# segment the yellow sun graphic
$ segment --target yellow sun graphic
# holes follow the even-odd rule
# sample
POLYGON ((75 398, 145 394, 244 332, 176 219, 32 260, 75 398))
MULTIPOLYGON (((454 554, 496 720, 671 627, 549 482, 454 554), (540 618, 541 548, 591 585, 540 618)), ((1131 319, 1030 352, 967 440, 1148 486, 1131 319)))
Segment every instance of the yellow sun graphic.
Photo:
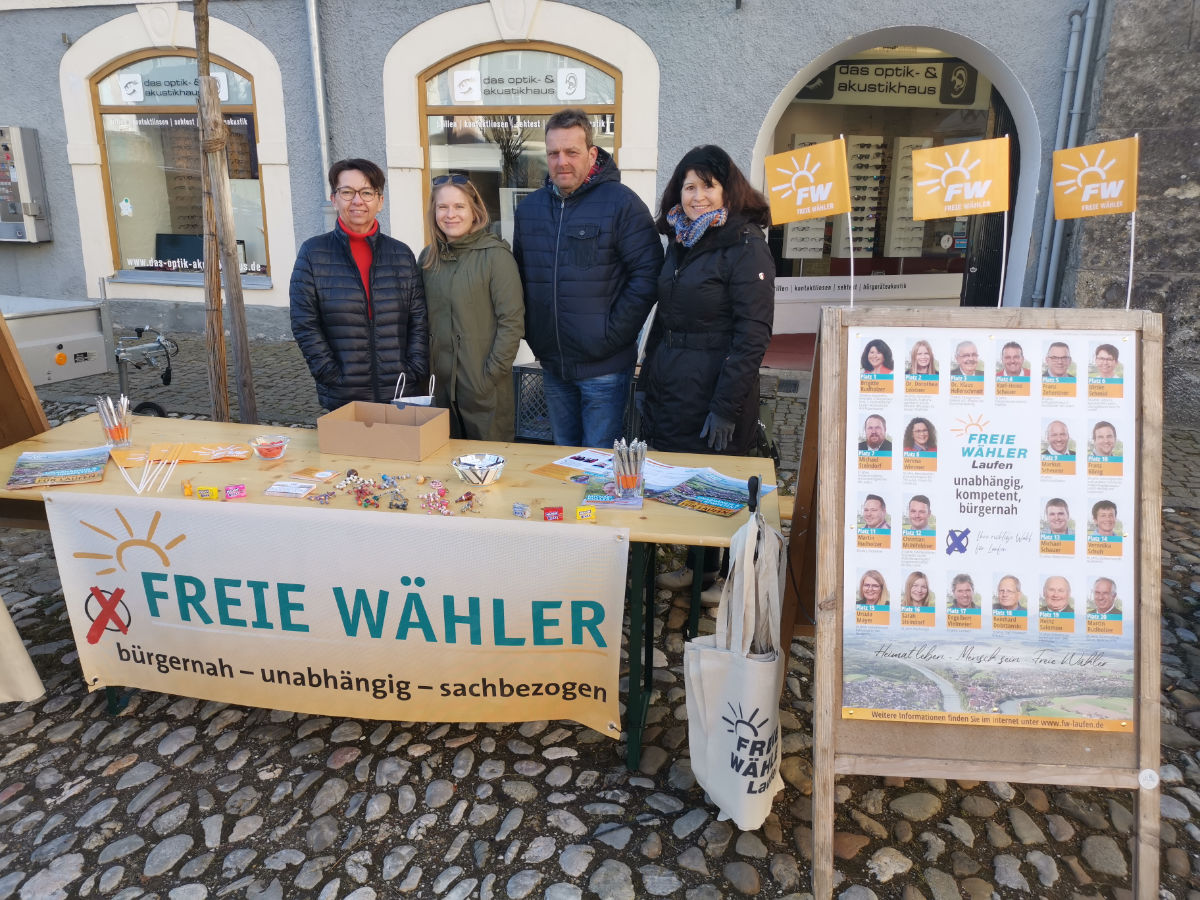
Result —
POLYGON ((973 432, 984 433, 990 424, 990 421, 983 419, 981 415, 972 415, 965 419, 960 418, 957 420, 959 424, 951 428, 952 433, 956 436, 961 437, 973 432))
POLYGON ((1089 163, 1085 153, 1080 153, 1081 166, 1074 166, 1065 162, 1059 163, 1062 168, 1075 173, 1074 175, 1054 184, 1058 187, 1066 187, 1064 194, 1070 194, 1083 186, 1085 176, 1090 174, 1095 176, 1097 181, 1106 182, 1108 170, 1119 161, 1115 157, 1102 165, 1106 148, 1101 148, 1098 152, 1094 163, 1089 163))
POLYGON ((806 153, 803 165, 798 162, 795 156, 789 157, 794 168, 790 169, 777 167, 776 171, 790 179, 785 183, 771 187, 772 192, 780 192, 780 199, 786 199, 795 193, 799 198, 798 179, 806 177, 810 186, 815 183, 815 177, 822 164, 819 160, 813 164, 811 153, 806 153))
MULTIPOLYGON (((142 548, 149 549, 157 555, 164 566, 170 566, 170 561, 167 552, 177 546, 186 539, 186 535, 179 534, 161 547, 153 539, 161 518, 161 512, 155 511, 144 538, 136 538, 134 529, 119 509, 113 508, 127 536, 123 539, 93 524, 81 520, 81 524, 117 544, 114 553, 80 552, 73 553, 75 558, 114 561, 124 571, 123 556, 126 551, 133 548, 142 548)), ((95 575, 107 575, 116 571, 116 567, 111 566, 97 571, 95 575)))
POLYGON ((958 173, 960 181, 968 181, 971 177, 971 171, 982 162, 978 158, 968 165, 967 160, 970 154, 970 149, 964 149, 962 155, 957 163, 954 162, 949 151, 945 152, 946 167, 944 167, 927 160, 924 165, 940 173, 938 177, 928 178, 917 183, 919 187, 929 187, 928 194, 934 194, 947 185, 949 176, 953 173, 958 173))

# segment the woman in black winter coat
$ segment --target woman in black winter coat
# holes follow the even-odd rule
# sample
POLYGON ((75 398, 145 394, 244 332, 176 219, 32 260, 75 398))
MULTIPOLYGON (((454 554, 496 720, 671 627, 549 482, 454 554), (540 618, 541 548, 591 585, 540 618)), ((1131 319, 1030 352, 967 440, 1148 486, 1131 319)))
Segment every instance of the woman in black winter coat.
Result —
POLYGON ((770 223, 768 200, 752 188, 725 151, 710 144, 690 150, 678 164, 664 192, 656 225, 669 238, 666 260, 658 281, 658 306, 639 380, 639 391, 644 391, 643 432, 650 446, 661 451, 706 452, 747 455, 755 446, 758 411, 758 372, 772 333, 774 302, 774 262, 761 229, 770 223))
MULTIPOLYGON (((656 225, 668 238, 666 260, 658 281, 658 305, 639 379, 644 436, 653 450, 747 455, 755 448, 759 400, 759 369, 773 330, 775 265, 762 231, 769 223, 769 201, 754 190, 726 152, 713 144, 691 149, 678 164, 663 194, 656 225)), ((717 565, 706 559, 705 571, 711 576, 717 565)))

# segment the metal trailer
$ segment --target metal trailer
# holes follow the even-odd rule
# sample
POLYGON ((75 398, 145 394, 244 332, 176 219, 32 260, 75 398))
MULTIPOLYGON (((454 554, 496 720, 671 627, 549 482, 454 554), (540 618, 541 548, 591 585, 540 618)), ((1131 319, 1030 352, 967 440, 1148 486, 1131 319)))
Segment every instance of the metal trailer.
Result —
POLYGON ((109 308, 106 302, 88 300, 76 301, 0 295, 0 308, 34 387, 75 378, 112 372, 115 364, 115 353, 109 308))

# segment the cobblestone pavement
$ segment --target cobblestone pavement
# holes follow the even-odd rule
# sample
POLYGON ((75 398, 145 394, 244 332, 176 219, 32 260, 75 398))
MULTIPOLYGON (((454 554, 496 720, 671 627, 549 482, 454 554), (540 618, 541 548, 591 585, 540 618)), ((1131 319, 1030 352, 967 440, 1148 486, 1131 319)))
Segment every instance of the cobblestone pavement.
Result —
MULTIPOLYGON (((259 419, 265 424, 289 425, 313 425, 322 410, 316 399, 315 386, 298 348, 291 342, 252 342, 250 346, 251 364, 259 419)), ((193 335, 169 335, 179 344, 179 353, 173 358, 171 385, 162 385, 161 371, 147 366, 140 370, 129 368, 129 393, 132 403, 156 402, 171 415, 208 417, 212 412, 207 372, 207 352, 204 339, 193 335)), ((119 376, 114 373, 77 379, 37 387, 37 393, 44 403, 93 404, 96 395, 119 395, 119 376)), ((232 348, 227 348, 228 393, 235 420, 238 408, 232 364, 232 348)))
MULTIPOLYGON (((807 897, 811 814, 811 643, 793 641, 782 708, 785 787, 764 827, 748 834, 718 820, 689 770, 682 672, 683 597, 660 592, 654 693, 640 772, 625 771, 625 745, 574 723, 474 724, 392 723, 302 715, 137 692, 117 716, 107 713, 103 693, 87 694, 79 674, 50 540, 45 532, 1 530, 0 592, 48 688, 45 697, 26 704, 0 704, 0 898, 276 898, 632 898, 807 897)), ((1007 783, 853 777, 839 780, 835 846, 839 899, 929 898, 933 900, 1043 897, 1059 900, 1130 897, 1132 794, 1007 783)), ((1162 870, 1160 899, 1200 900, 1200 639, 1200 471, 1200 433, 1171 431, 1164 445, 1163 623, 1162 870)), ((59 421, 83 411, 77 402, 45 398, 49 417, 59 421)))

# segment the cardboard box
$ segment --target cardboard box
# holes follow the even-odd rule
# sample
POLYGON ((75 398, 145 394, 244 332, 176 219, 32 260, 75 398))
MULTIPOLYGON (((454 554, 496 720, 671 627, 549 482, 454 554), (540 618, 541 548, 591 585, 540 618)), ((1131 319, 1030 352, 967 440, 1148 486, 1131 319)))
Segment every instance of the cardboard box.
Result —
POLYGON ((322 453, 420 461, 444 446, 449 441, 449 417, 446 409, 408 405, 402 410, 392 405, 355 401, 317 418, 318 445, 322 453))

